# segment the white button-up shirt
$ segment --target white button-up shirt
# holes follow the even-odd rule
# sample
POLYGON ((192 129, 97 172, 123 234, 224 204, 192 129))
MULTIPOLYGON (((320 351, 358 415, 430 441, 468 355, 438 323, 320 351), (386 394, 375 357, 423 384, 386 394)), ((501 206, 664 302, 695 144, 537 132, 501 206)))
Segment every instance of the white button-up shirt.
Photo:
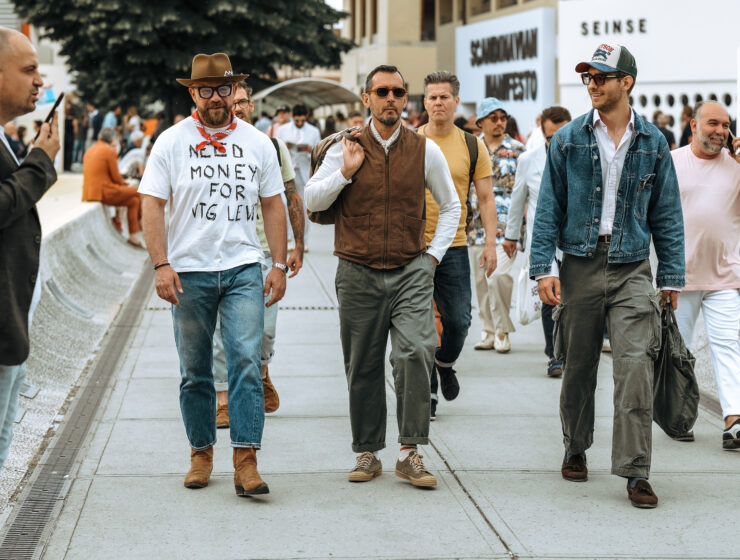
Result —
POLYGON ((617 147, 610 137, 606 125, 601 119, 598 110, 593 111, 593 126, 601 161, 602 185, 602 210, 599 225, 599 235, 612 235, 616 207, 617 193, 626 156, 634 131, 634 112, 630 110, 631 118, 617 147))

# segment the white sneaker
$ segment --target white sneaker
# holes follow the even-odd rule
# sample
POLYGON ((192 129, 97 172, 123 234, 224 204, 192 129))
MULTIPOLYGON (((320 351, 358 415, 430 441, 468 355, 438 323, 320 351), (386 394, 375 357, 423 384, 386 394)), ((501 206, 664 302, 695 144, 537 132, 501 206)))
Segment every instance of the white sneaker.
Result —
POLYGON ((494 348, 495 341, 494 340, 495 336, 489 333, 484 333, 484 335, 480 341, 474 345, 474 350, 490 350, 494 348))
POLYGON ((499 338, 499 334, 495 335, 494 340, 494 349, 499 353, 506 353, 511 350, 511 346, 509 338, 508 333, 504 333, 504 339, 499 338))

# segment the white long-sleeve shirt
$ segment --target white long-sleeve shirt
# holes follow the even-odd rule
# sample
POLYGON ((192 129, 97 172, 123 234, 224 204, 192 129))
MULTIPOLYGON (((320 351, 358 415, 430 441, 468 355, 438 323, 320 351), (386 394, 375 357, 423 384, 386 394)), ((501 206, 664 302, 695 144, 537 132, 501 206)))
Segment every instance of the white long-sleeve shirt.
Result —
MULTIPOLYGON (((427 252, 440 262, 455 236, 460 217, 461 207, 447 163, 441 150, 432 140, 425 138, 425 185, 439 206, 440 212, 436 230, 427 252)), ((328 209, 334 202, 347 184, 351 183, 352 179, 345 178, 341 172, 343 161, 342 144, 338 141, 328 149, 322 163, 305 186, 304 199, 306 207, 309 211, 320 211, 328 209)), ((370 127, 375 138, 386 151, 398 137, 400 130, 400 125, 388 140, 382 140, 371 121, 370 127)))

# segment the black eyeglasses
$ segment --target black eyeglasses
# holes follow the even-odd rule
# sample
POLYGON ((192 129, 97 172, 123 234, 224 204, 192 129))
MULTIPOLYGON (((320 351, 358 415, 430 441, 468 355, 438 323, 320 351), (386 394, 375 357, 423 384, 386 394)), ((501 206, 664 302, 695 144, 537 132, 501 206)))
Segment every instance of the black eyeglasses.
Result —
POLYGON ((213 96, 214 92, 218 92, 218 95, 223 98, 231 95, 233 88, 233 84, 225 84, 216 87, 208 86, 196 87, 197 90, 200 97, 204 99, 209 99, 213 96))
POLYGON ((588 86, 592 80, 597 86, 602 86, 606 83, 606 79, 621 78, 621 76, 614 74, 606 74, 602 73, 593 75, 586 73, 581 74, 582 83, 587 86, 588 86))
POLYGON ((248 99, 243 99, 234 103, 235 105, 242 109, 248 109, 250 105, 251 101, 248 99))
POLYGON ((400 87, 392 88, 384 87, 380 87, 373 90, 367 92, 368 94, 375 93, 379 97, 383 98, 387 97, 390 92, 392 92, 395 98, 403 98, 406 94, 406 90, 400 87))

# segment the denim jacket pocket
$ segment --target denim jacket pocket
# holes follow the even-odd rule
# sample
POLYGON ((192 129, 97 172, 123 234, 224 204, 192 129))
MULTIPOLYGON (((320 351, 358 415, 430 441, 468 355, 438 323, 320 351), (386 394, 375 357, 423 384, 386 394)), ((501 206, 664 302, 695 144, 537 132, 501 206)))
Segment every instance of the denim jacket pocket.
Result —
POLYGON ((652 189, 656 176, 655 172, 654 173, 646 174, 641 177, 637 188, 637 192, 635 197, 634 212, 635 217, 640 220, 644 220, 646 219, 651 196, 652 196, 652 189))

